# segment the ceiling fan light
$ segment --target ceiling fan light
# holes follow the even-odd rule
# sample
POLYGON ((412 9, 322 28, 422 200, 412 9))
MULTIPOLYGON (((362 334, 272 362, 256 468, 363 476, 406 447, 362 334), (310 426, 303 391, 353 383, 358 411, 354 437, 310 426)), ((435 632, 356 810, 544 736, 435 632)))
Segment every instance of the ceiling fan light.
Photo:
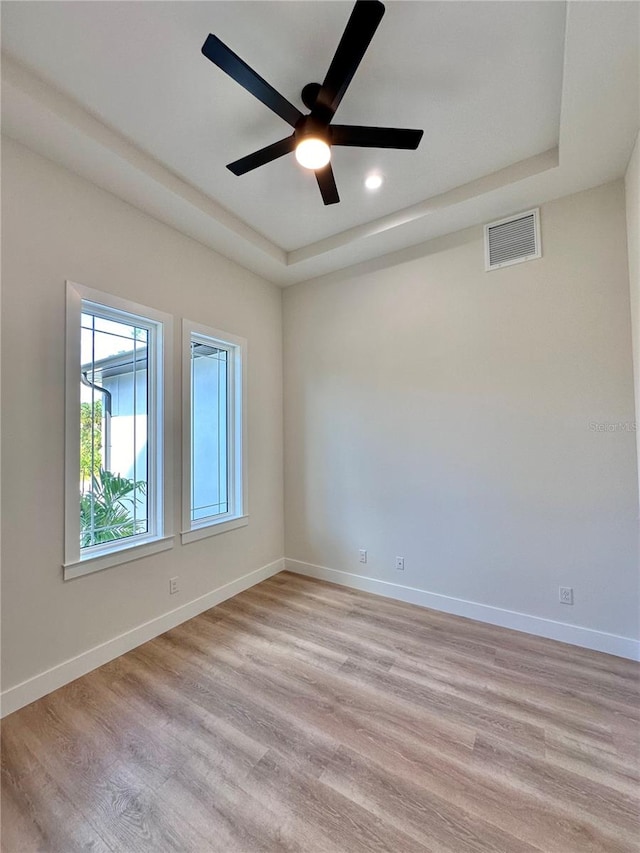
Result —
POLYGON ((313 137, 309 137, 302 140, 296 147, 295 154, 297 161, 305 168, 314 170, 319 169, 325 166, 329 163, 331 155, 330 147, 326 142, 321 139, 313 137))

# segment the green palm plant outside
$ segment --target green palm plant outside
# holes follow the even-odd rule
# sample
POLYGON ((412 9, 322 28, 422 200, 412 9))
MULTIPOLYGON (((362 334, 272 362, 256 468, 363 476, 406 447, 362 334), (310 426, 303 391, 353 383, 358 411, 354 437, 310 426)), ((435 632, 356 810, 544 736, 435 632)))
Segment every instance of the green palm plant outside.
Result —
POLYGON ((81 403, 80 465, 82 481, 89 480, 92 473, 99 474, 102 446, 102 429, 103 407, 101 400, 97 400, 94 404, 86 402, 81 403))
POLYGON ((92 490, 80 496, 81 547, 85 548, 96 544, 122 539, 143 531, 147 521, 134 522, 132 515, 134 505, 140 502, 139 493, 144 493, 146 485, 144 481, 135 481, 115 474, 100 467, 97 475, 92 475, 92 490))

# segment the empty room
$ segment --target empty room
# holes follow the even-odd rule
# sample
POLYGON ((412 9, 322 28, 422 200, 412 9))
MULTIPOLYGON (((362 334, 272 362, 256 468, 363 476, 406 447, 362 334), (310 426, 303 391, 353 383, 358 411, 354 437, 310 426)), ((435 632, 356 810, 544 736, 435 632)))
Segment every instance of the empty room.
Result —
POLYGON ((0 848, 10 853, 640 853, 640 2, 445 0, 6 1, 2 2, 1 341, 1 747, 0 848))

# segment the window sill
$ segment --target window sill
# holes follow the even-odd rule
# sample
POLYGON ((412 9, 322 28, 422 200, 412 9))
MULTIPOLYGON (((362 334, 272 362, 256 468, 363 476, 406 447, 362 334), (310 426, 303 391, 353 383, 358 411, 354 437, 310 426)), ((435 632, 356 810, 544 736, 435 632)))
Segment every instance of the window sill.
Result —
POLYGON ((111 567, 129 562, 163 551, 173 548, 175 536, 169 536, 132 545, 128 545, 104 554, 88 557, 63 565, 63 576, 65 581, 84 575, 100 571, 111 567))
POLYGON ((181 533, 181 541, 183 545, 188 543, 219 534, 248 525, 249 518, 248 514, 223 521, 211 522, 200 527, 196 527, 181 533))

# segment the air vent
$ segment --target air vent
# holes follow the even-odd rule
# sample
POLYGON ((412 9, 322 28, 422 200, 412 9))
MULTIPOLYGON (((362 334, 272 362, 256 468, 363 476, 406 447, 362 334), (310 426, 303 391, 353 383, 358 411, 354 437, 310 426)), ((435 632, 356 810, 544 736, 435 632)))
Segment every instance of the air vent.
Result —
POLYGON ((486 225, 485 226, 485 271, 491 270, 541 257, 541 250, 539 220, 539 208, 486 225))

